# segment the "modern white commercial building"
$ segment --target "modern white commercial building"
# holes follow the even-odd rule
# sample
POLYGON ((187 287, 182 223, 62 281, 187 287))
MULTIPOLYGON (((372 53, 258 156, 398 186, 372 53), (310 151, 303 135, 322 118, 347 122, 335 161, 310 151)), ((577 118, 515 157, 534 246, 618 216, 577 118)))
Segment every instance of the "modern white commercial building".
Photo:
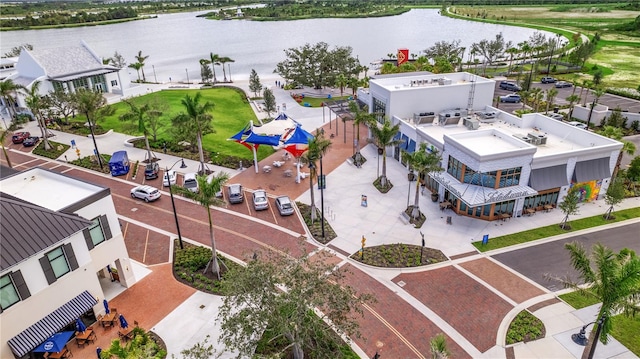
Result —
MULTIPOLYGON (((0 241, 1 245, 0 264, 0 295, 1 299, 0 358, 27 357, 31 351, 53 334, 69 326, 77 318, 83 318, 89 322, 105 310, 101 302, 105 297, 103 285, 118 280, 122 286, 129 287, 136 281, 109 189, 41 168, 35 168, 6 176, 0 180, 0 241)), ((8 171, 2 168, 3 176, 8 171)))
POLYGON ((622 146, 619 142, 550 118, 539 113, 525 114, 521 118, 490 106, 494 97, 495 82, 469 73, 430 74, 418 73, 370 79, 370 88, 359 91, 358 98, 367 104, 371 112, 381 114, 380 119, 387 118, 401 127, 396 137, 405 141, 389 152, 400 162, 402 149, 413 153, 421 143, 426 143, 429 151, 437 150, 442 157, 443 172, 430 174, 423 182, 428 189, 439 194, 437 201, 442 202, 459 214, 486 220, 502 219, 534 213, 538 210, 553 210, 573 186, 579 191, 581 201, 590 201, 602 197, 607 189, 622 146), (480 116, 478 112, 489 113, 480 116))

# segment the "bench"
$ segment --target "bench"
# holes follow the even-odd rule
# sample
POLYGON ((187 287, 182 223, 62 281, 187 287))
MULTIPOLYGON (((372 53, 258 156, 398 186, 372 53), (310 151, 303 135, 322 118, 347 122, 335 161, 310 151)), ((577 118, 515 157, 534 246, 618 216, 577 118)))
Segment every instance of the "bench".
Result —
POLYGON ((410 224, 410 217, 405 211, 401 212, 399 217, 400 219, 405 225, 410 224))

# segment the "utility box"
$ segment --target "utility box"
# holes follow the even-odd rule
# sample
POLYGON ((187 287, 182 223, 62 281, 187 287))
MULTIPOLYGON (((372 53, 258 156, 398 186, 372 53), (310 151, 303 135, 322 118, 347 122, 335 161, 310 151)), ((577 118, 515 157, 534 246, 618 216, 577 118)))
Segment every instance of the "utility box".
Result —
POLYGON ((123 150, 124 151, 118 151, 113 153, 111 158, 109 162, 109 168, 112 176, 118 176, 125 175, 129 172, 130 168, 130 164, 127 152, 123 150))

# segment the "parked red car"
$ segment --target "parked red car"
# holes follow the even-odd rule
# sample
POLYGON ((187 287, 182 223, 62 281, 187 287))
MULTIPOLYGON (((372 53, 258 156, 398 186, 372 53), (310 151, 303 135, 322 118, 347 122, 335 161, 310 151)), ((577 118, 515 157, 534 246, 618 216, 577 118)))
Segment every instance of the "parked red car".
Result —
POLYGON ((23 141, 29 137, 30 137, 30 133, 28 132, 17 132, 13 134, 12 138, 12 142, 15 144, 19 144, 23 143, 23 141))

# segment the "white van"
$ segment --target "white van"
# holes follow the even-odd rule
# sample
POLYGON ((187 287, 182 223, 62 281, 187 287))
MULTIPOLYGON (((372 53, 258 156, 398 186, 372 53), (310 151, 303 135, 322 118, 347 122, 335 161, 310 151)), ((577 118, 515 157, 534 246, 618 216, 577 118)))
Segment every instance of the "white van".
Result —
POLYGON ((185 173, 184 178, 183 187, 188 189, 192 192, 197 193, 199 189, 198 187, 198 183, 196 178, 197 174, 195 173, 185 173))

